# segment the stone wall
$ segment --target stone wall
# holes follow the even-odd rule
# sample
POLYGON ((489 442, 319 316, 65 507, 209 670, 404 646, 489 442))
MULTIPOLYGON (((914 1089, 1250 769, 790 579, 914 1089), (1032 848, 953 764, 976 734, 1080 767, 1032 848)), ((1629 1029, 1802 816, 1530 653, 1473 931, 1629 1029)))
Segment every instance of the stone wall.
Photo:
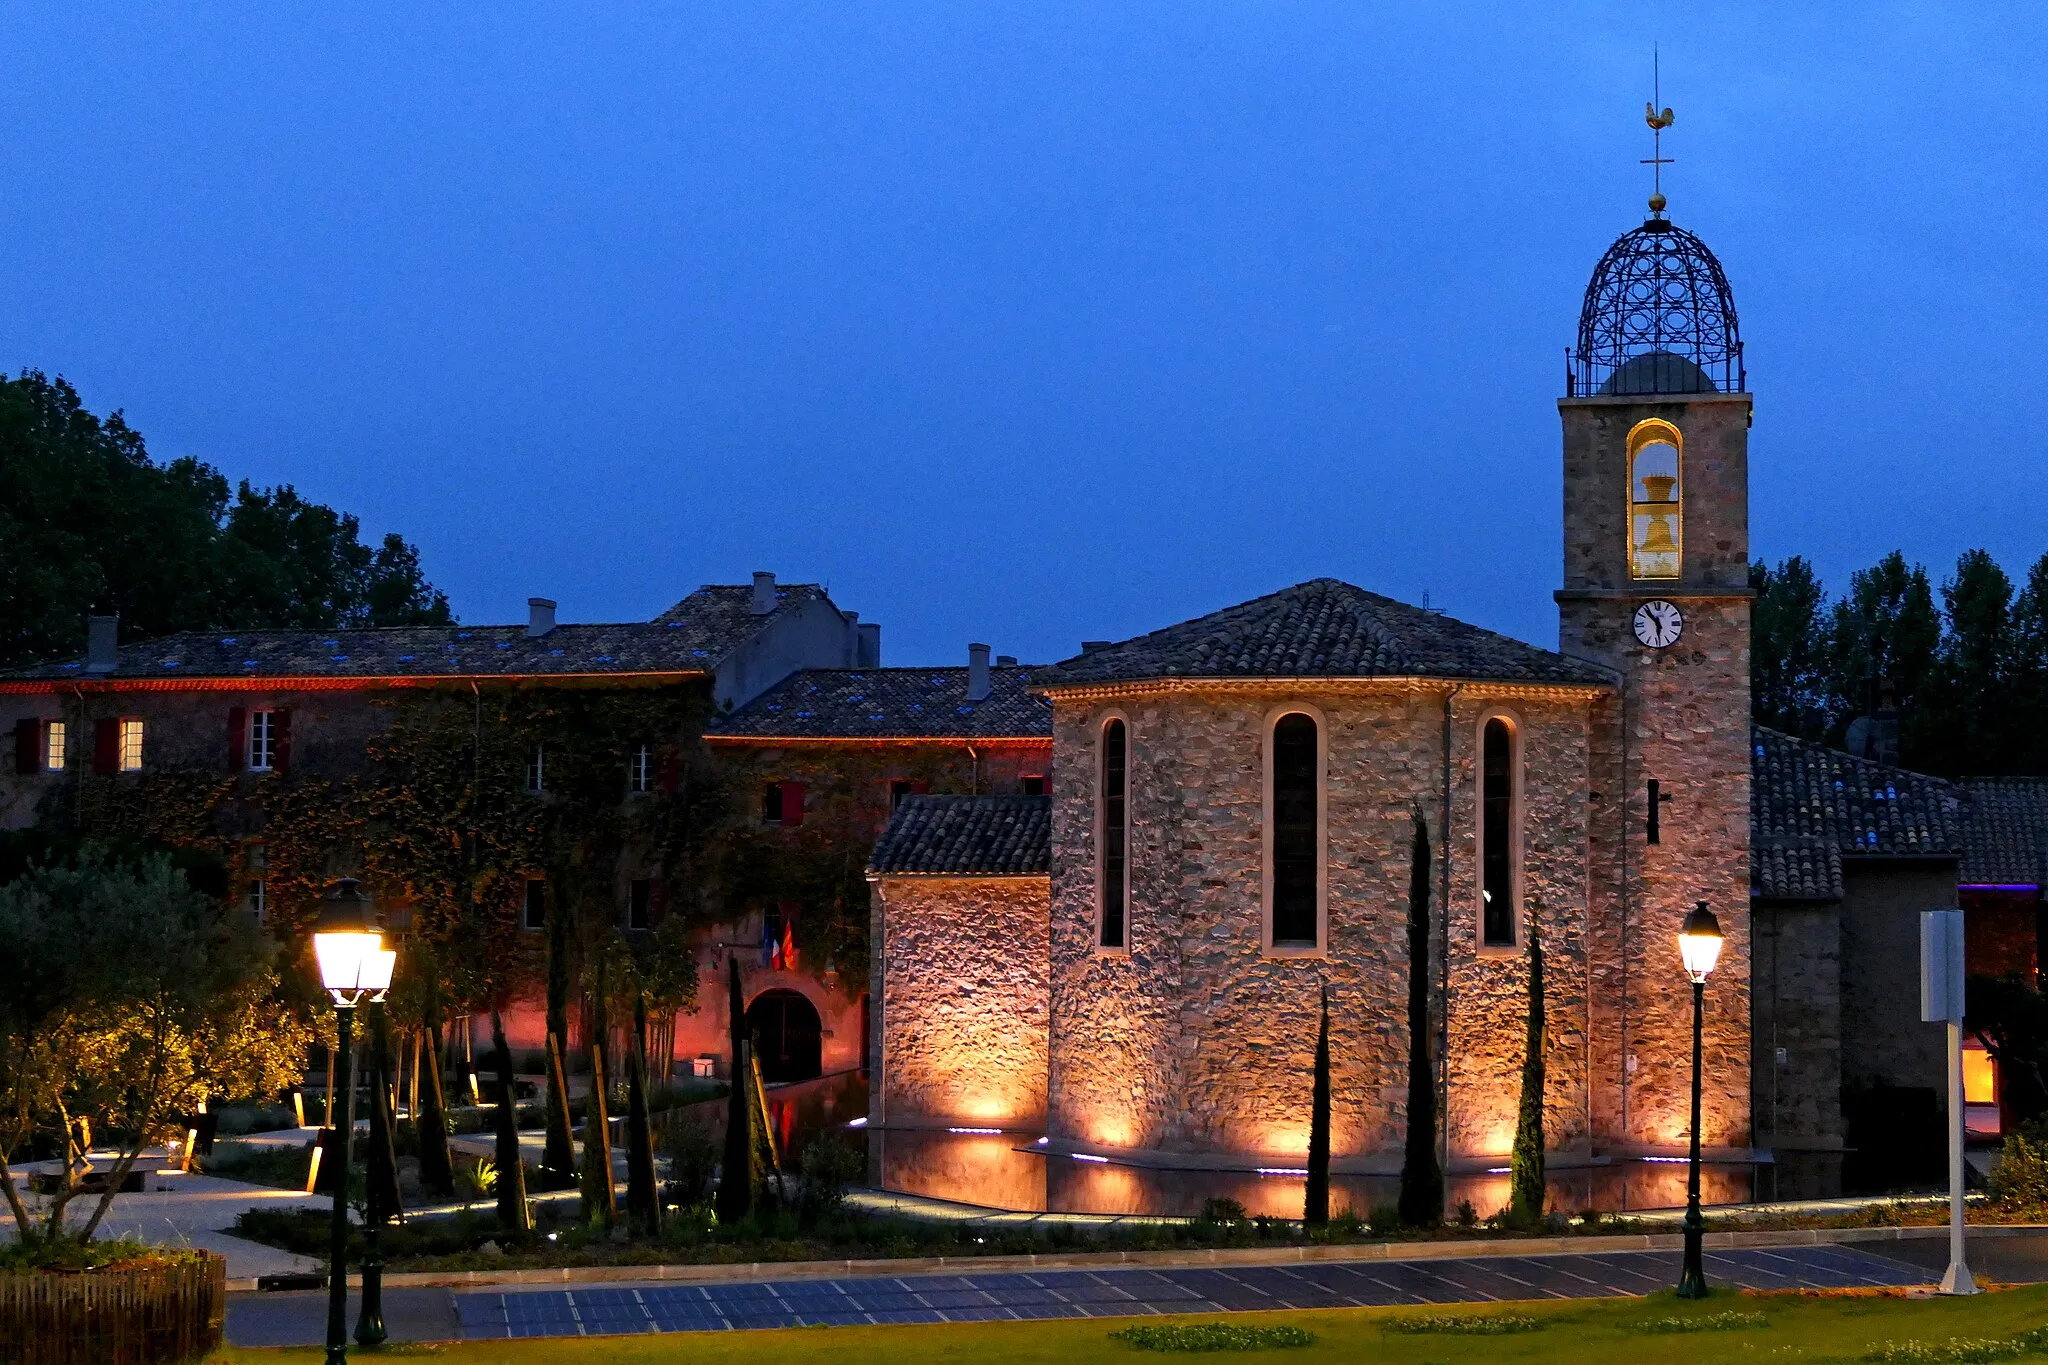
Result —
POLYGON ((874 884, 870 938, 879 1003, 871 1022, 877 1079, 870 1113, 875 1124, 914 1126, 944 1123, 1028 1127, 1043 1121, 1047 1088, 1047 882, 1043 877, 967 878, 882 878, 874 884))
POLYGON ((1841 908, 1842 956, 1842 1080, 1849 1088, 1877 1085, 1932 1088, 1940 1096, 1946 1096, 1945 1029, 1919 1020, 1920 941, 1919 911, 1955 906, 1957 896, 1955 863, 1947 860, 1925 861, 1844 859, 1844 896, 1841 908))
MULTIPOLYGON (((1324 689, 1161 690, 1111 701, 1055 699, 1051 1132, 1056 1141, 1098 1146, 1302 1158, 1306 1147, 1319 986, 1327 982, 1332 1001, 1332 1149, 1341 1161, 1397 1161, 1406 1126, 1408 885, 1413 811, 1420 805, 1442 850, 1444 699, 1447 690, 1332 685, 1324 689), (1326 835, 1328 938, 1322 955, 1284 958, 1262 950, 1263 741, 1276 714, 1303 704, 1318 713, 1327 750, 1326 835), (1130 724, 1131 904, 1127 954, 1097 952, 1093 771, 1099 726, 1114 711, 1130 724)), ((1480 956, 1475 942, 1477 890, 1471 865, 1472 773, 1480 719, 1490 707, 1511 711, 1524 728, 1528 889, 1550 932, 1550 1140, 1569 1147, 1583 1140, 1585 698, 1493 698, 1474 686, 1461 691, 1451 714, 1451 1130, 1456 1154, 1503 1154, 1511 1142, 1527 1011, 1525 955, 1480 956)), ((1440 876, 1433 878, 1439 935, 1444 907, 1440 876)))

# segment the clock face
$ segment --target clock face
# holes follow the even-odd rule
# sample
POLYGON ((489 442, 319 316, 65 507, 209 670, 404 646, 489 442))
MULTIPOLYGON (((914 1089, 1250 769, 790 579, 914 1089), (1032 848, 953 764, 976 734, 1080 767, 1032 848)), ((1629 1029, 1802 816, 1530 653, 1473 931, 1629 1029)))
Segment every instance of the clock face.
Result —
POLYGON ((1636 638, 1647 647, 1661 649, 1675 644, 1681 636, 1684 622, 1682 614, 1676 605, 1666 600, 1658 599, 1643 603, 1633 615, 1633 628, 1636 638))

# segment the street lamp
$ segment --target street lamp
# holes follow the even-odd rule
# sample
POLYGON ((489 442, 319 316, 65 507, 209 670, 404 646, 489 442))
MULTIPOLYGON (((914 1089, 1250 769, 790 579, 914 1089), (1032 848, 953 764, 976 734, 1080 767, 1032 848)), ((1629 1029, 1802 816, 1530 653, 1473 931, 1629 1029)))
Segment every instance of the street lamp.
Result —
POLYGON ((354 1092, 350 1047, 353 1009, 368 996, 381 999, 390 982, 396 953, 385 949, 373 917, 371 901, 356 879, 341 879, 323 899, 321 913, 313 937, 322 986, 329 992, 336 1009, 337 1035, 335 1076, 343 1092, 331 1143, 335 1172, 330 1238, 330 1277, 326 1348, 326 1365, 344 1365, 346 1358, 347 1189, 354 1092))
POLYGON ((1690 1141, 1687 1208, 1684 1220, 1684 1261, 1676 1294, 1681 1299, 1705 1298, 1708 1292, 1703 1265, 1704 1221, 1700 1204, 1703 994, 1705 981, 1716 965, 1723 942, 1721 928, 1704 899, 1687 915, 1679 934, 1680 952, 1693 991, 1693 1032, 1690 1141))

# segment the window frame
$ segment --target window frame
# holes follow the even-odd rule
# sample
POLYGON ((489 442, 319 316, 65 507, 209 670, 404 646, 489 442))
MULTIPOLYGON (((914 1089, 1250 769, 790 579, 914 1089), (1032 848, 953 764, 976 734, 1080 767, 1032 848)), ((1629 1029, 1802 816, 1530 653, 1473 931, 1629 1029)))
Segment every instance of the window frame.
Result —
POLYGON ((60 773, 66 770, 68 759, 69 725, 64 719, 58 718, 43 721, 40 746, 41 771, 45 773, 60 773))
POLYGON ((1474 914, 1472 940, 1480 956, 1517 957, 1526 952, 1525 820, 1527 768, 1525 756, 1526 721, 1514 709, 1504 706, 1490 706, 1481 711, 1472 730, 1474 742, 1472 769, 1474 877, 1472 891, 1474 914), (1496 722, 1506 727, 1509 745, 1507 840, 1511 942, 1489 942, 1486 933, 1485 843, 1487 838, 1485 751, 1487 729, 1496 722))
POLYGON ((1328 887, 1329 871, 1328 765, 1329 721, 1322 709, 1306 702, 1286 702, 1267 709, 1261 728, 1261 881, 1260 918, 1261 954, 1267 957, 1321 960, 1329 957, 1328 887), (1309 718, 1316 726, 1315 778, 1316 860, 1315 910, 1316 938, 1314 944, 1276 943, 1273 932, 1275 835, 1274 820, 1274 738, 1279 721, 1295 713, 1309 718))
POLYGON ((245 735, 246 771, 261 773, 274 771, 278 738, 275 709, 252 709, 248 712, 245 735))
POLYGON ((653 790, 654 775, 651 744, 640 744, 629 753, 627 790, 630 795, 647 795, 653 790))
POLYGON ((1682 579, 1685 571, 1684 507, 1687 493, 1687 473, 1683 435, 1675 425, 1660 418, 1646 418, 1631 427, 1625 442, 1624 533, 1628 575, 1632 582, 1669 583, 1682 579), (1677 546, 1677 569, 1671 574, 1648 575, 1640 571, 1635 533, 1636 509, 1640 506, 1664 506, 1638 502, 1636 495, 1636 459, 1647 446, 1660 443, 1670 445, 1676 453, 1677 480, 1674 500, 1670 503, 1674 542, 1677 546))
POLYGON ((146 718, 125 716, 117 719, 116 740, 116 772, 125 774, 143 771, 146 759, 146 718))
POLYGON ((254 877, 247 882, 245 898, 245 907, 252 915, 256 924, 260 927, 267 926, 267 877, 254 877))
POLYGON ((522 884, 522 900, 519 924, 521 932, 540 932, 546 928, 546 880, 542 878, 526 877, 522 884), (532 913, 537 908, 539 912, 537 921, 532 913))
POLYGON ((1092 952, 1099 957, 1129 957, 1133 932, 1133 853, 1131 805, 1135 728, 1128 714, 1120 708, 1110 708, 1098 714, 1094 721, 1092 838, 1095 857, 1090 923, 1092 952), (1109 828, 1106 791, 1108 730, 1113 723, 1123 726, 1122 865, 1121 943, 1105 944, 1107 872, 1106 839, 1109 828))
POLYGON ((545 784, 545 744, 537 743, 531 747, 526 763, 524 792, 531 795, 544 795, 547 790, 545 784))

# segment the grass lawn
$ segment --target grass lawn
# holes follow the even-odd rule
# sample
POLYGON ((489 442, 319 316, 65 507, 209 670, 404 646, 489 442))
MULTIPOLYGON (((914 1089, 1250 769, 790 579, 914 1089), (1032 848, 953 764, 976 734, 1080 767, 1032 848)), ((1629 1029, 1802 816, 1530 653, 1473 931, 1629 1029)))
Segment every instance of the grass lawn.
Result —
MULTIPOLYGON (((351 1355, 361 1360, 423 1358, 451 1365, 637 1365, 666 1362, 814 1365, 827 1352, 834 1365, 918 1365, 924 1362, 1042 1362, 1046 1365, 1077 1365, 1096 1360, 1169 1360, 1172 1356, 1113 1342, 1109 1333, 1134 1323, 1223 1322, 1248 1326, 1286 1324, 1305 1328, 1317 1337, 1309 1347, 1217 1352, 1208 1359, 1311 1362, 1364 1360, 1399 1365, 1524 1362, 1534 1365, 1721 1365, 1734 1362, 1862 1360, 1885 1343, 1923 1343, 1934 1351, 1890 1358, 1934 1362, 2008 1358, 1943 1352, 1953 1338, 2004 1339, 2048 1324, 2048 1285, 1957 1299, 1760 1297, 1723 1292, 1702 1303, 1681 1304, 1668 1294, 1642 1299, 1419 1308, 1307 1311, 1180 1318, 1104 1319, 922 1326, 818 1328, 400 1347, 351 1355), (1390 1331, 1390 1325, 1428 1317, 1466 1320, 1503 1315, 1534 1319, 1534 1329, 1501 1334, 1390 1331), (1672 1318, 1700 1326, 1716 1315, 1764 1315, 1764 1324, 1674 1330, 1672 1318)), ((313 1365, 321 1351, 229 1349, 210 1358, 211 1365, 313 1365)))

